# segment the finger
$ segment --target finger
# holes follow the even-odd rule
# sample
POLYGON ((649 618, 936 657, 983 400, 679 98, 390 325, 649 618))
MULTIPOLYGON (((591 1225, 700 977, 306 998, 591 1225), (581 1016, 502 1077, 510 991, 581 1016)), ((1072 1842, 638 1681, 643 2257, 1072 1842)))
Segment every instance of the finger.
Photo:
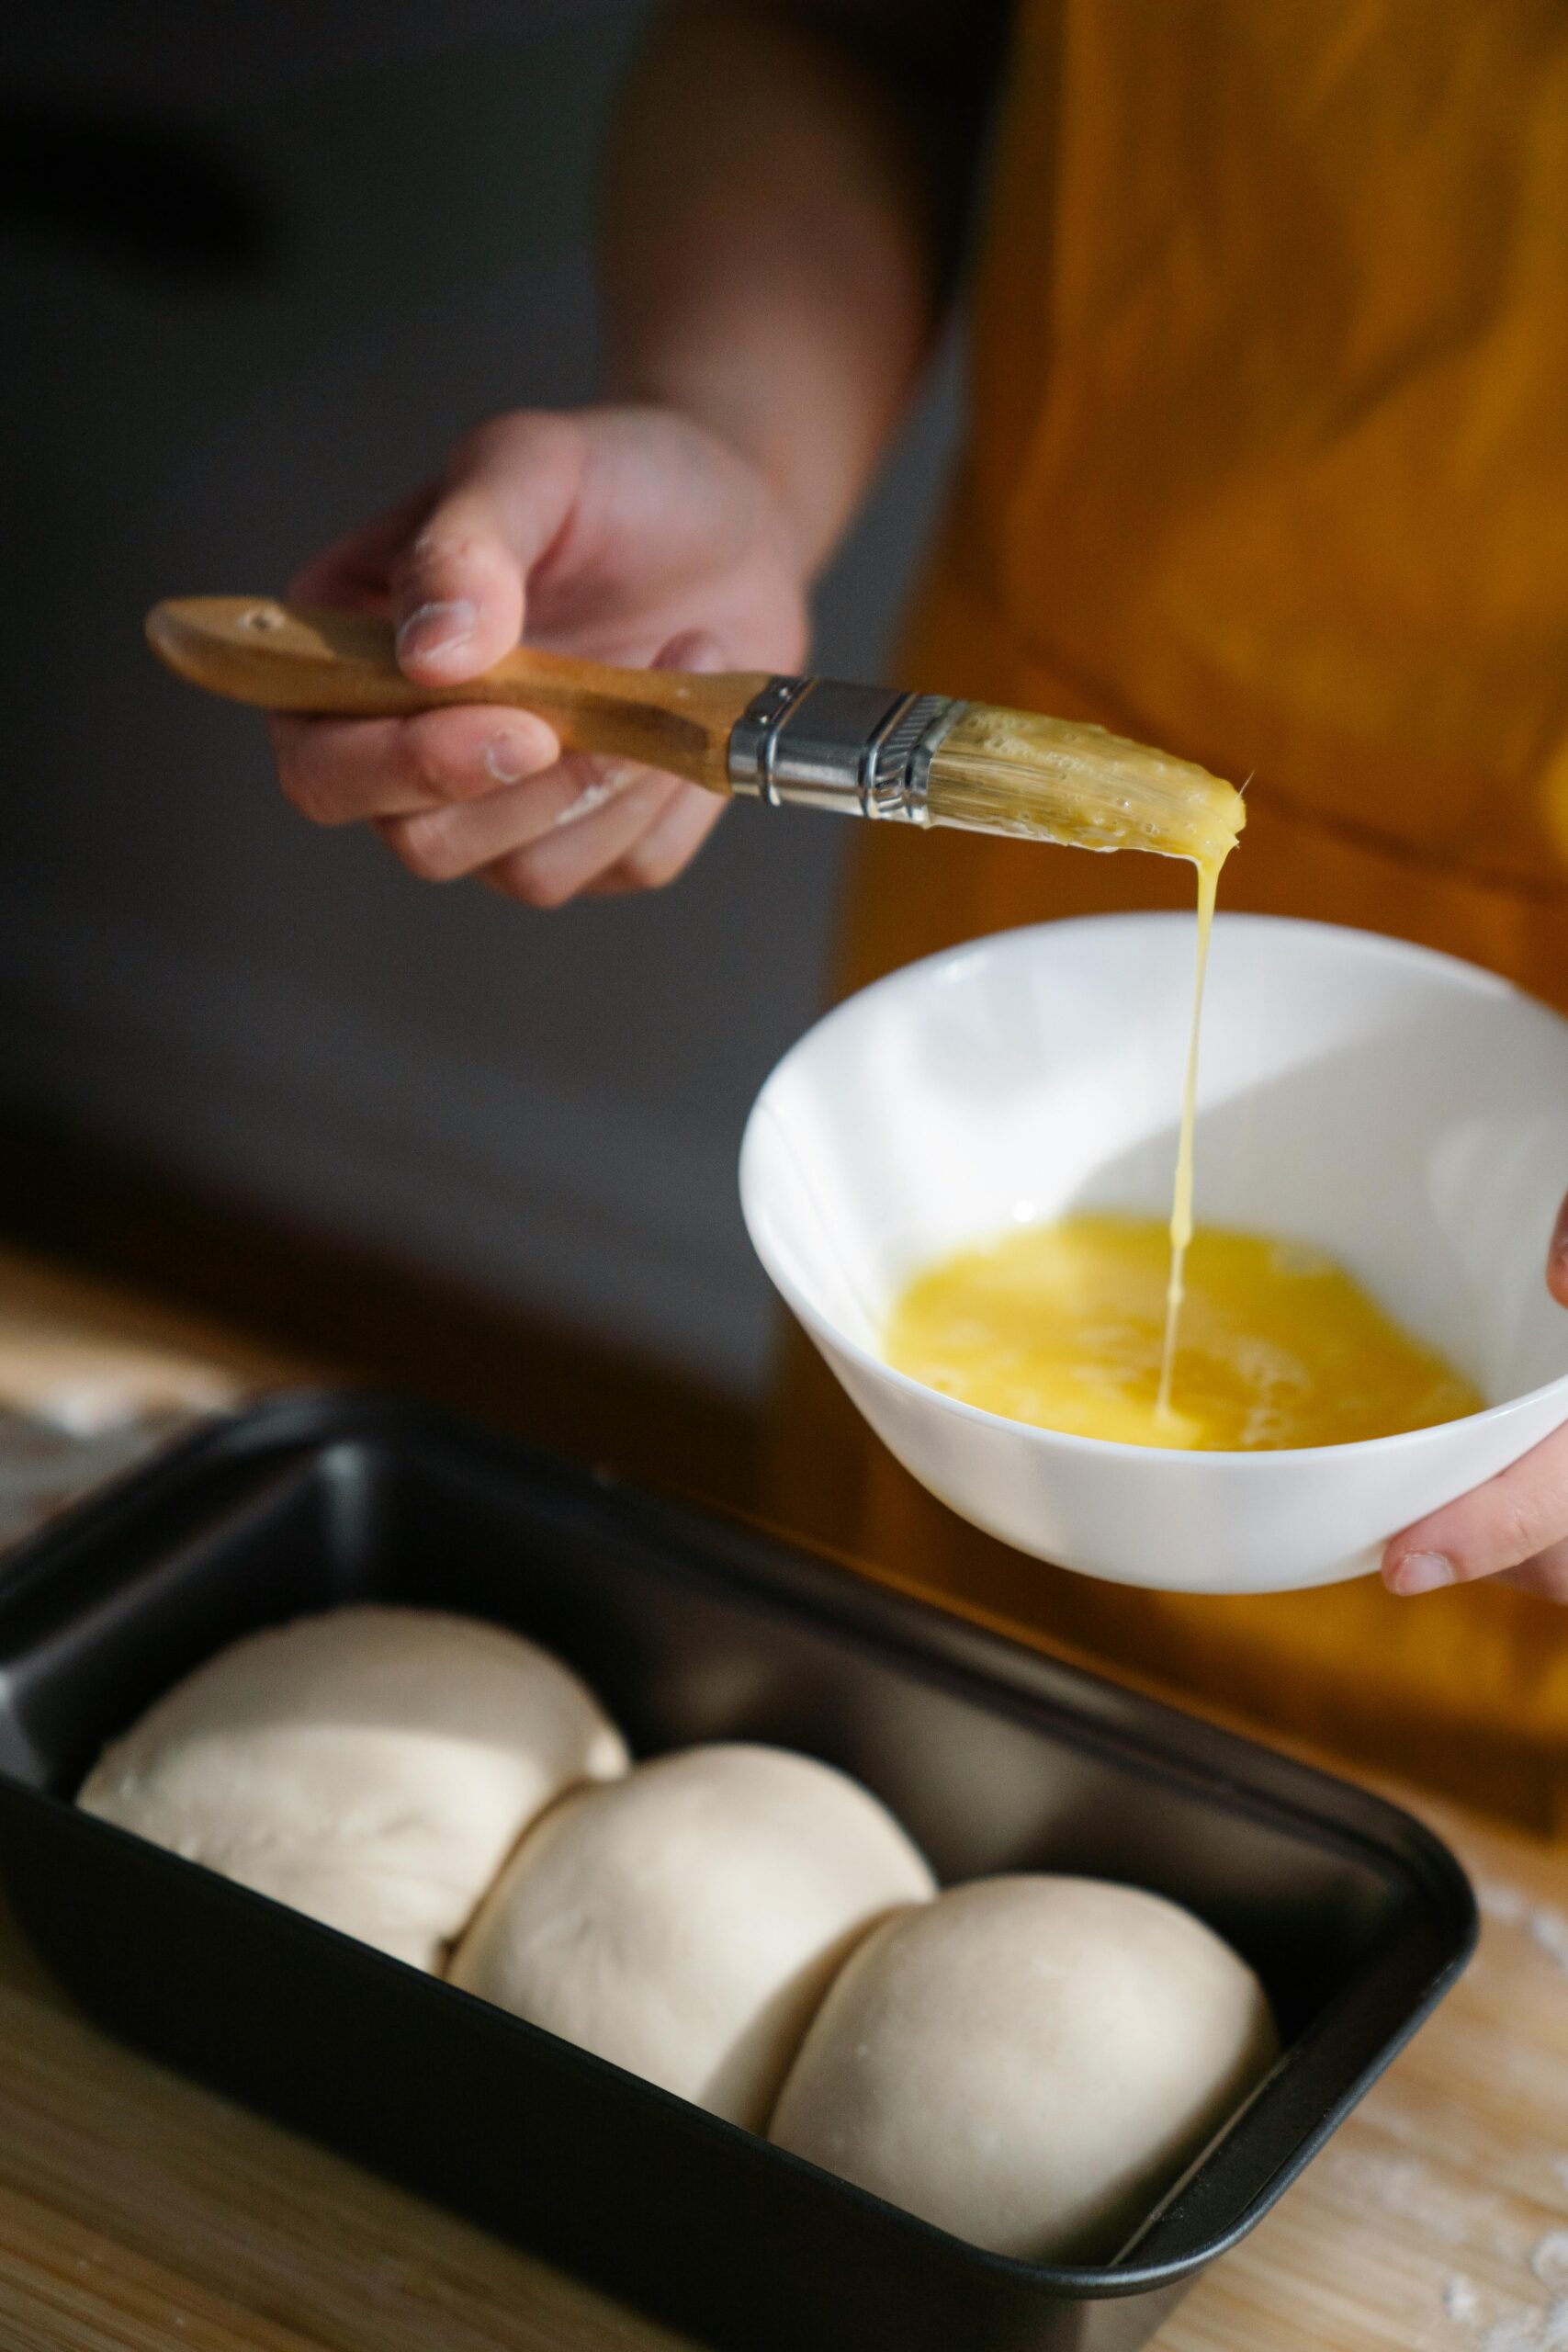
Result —
POLYGON ((1557 1603, 1568 1603, 1568 1541, 1549 1547, 1518 1566, 1502 1573, 1498 1581, 1557 1603))
MULTIPOLYGON (((617 861, 583 886, 586 894, 615 897, 664 887, 684 869, 724 811, 722 797, 684 784, 661 812, 617 861)), ((711 632, 695 627, 671 639, 655 656, 652 667, 709 673, 725 669, 728 658, 725 647, 711 632)))
POLYGON ((664 888, 687 867, 723 814, 725 804, 720 797, 688 785, 623 856, 585 887, 588 895, 613 896, 664 888))
POLYGON ((275 716, 270 725, 284 793, 299 812, 317 824, 334 826, 370 818, 399 818, 449 802, 476 799, 550 767, 558 758, 558 742, 548 724, 531 714, 479 706, 446 708, 401 719, 338 719, 275 716))
POLYGON ((1568 1427, 1556 1431, 1499 1476, 1394 1536, 1385 1553, 1382 1576, 1390 1590, 1410 1596, 1500 1573, 1521 1566, 1568 1537, 1568 1427))
MULTIPOLYGON (((386 830, 400 854, 419 871, 480 872, 491 888, 542 908, 556 907, 616 874, 611 888, 624 890, 658 887, 682 869, 722 810, 723 801, 673 777, 627 763, 572 755, 523 793, 460 810, 436 812, 386 830)), ((725 666, 725 650, 709 632, 693 628, 670 640, 655 658, 653 667, 716 670, 725 666)))
POLYGON ((704 673, 717 673, 728 666, 728 658, 725 648, 713 633, 701 628, 693 628, 678 634, 665 644, 655 656, 650 667, 662 670, 678 670, 704 673))
POLYGON ((425 880, 446 882, 477 873, 602 807, 646 771, 630 763, 611 763, 571 754, 524 784, 464 803, 438 806, 378 822, 383 839, 411 871, 425 880))
MULTIPOLYGON (((558 872, 555 858, 536 859, 525 873, 530 891, 538 890, 542 867, 547 888, 556 889, 565 875, 582 876, 565 895, 620 895, 663 887, 683 868, 723 811, 723 799, 680 780, 666 778, 671 788, 660 802, 649 802, 649 820, 611 860, 591 868, 587 860, 601 855, 611 835, 609 827, 587 831, 560 855, 558 872)), ((654 657, 652 668, 707 672, 722 670, 727 664, 726 650, 710 631, 693 628, 670 639, 654 657)), ((569 812, 562 822, 574 823, 586 815, 586 807, 569 812)), ((508 887, 508 878, 498 877, 501 887, 508 887)), ((553 894, 546 903, 561 903, 553 894)))
POLYGON ((428 481, 351 533, 336 540, 307 561, 290 580, 286 593, 292 600, 309 604, 364 605, 385 613, 387 609, 390 570, 398 554, 416 532, 434 502, 436 485, 428 481))
POLYGON ((569 418, 521 414, 494 420, 458 445, 435 503, 393 564, 391 588, 400 661, 407 675, 423 684, 453 684, 478 674, 500 660, 522 636, 527 573, 560 534, 569 517, 581 473, 581 435, 569 418))
POLYGON ((1547 1280, 1549 1290, 1559 1304, 1568 1307, 1568 1196, 1558 1212, 1548 1255, 1547 1280))
POLYGON ((637 768, 614 797, 583 815, 557 823, 548 835, 494 862, 482 876, 491 887, 539 909, 556 909, 581 893, 602 874, 614 867, 685 786, 659 772, 637 768))

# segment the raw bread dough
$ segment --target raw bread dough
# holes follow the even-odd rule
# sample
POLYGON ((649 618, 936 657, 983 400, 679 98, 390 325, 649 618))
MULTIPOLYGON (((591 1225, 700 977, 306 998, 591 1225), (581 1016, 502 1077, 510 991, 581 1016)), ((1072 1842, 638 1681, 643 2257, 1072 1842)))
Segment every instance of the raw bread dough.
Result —
POLYGON ((868 1791, 826 1764, 793 1752, 739 1744, 698 1747, 647 1762, 614 1786, 578 1792, 563 1800, 526 1838, 454 1958, 451 1981, 729 2120, 761 2132, 784 2073, 822 1995, 851 1947, 890 1908, 927 1901, 934 1888, 928 1867, 901 1827, 868 1791))
POLYGON ((550 1654, 512 1632, 471 1618, 412 1609, 355 1605, 254 1634, 220 1652, 163 1697, 101 1758, 78 1795, 84 1808, 426 1970, 434 1971, 532 1819, 570 1784, 619 1775, 628 1762, 624 1743, 586 1688, 550 1654))
POLYGON ((836 1980, 785 2082, 769 2134, 777 2143, 975 2244, 1024 2258, 1107 2260, 1267 2069, 1278 2044, 1260 1984, 1235 1951, 1191 1914, 1156 1895, 1106 1882, 1040 1875, 974 1881, 878 1928, 836 1980))

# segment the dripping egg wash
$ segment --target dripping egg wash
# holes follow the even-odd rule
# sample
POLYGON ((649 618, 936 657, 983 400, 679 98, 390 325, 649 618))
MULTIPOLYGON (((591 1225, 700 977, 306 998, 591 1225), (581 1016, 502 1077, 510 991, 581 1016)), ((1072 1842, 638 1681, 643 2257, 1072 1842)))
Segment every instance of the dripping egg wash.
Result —
POLYGON ((1190 859, 1196 876, 1195 958, 1168 1216, 1134 1217, 1082 1212, 975 1241, 917 1272, 897 1299, 883 1333, 886 1361, 932 1388, 1010 1419, 1109 1442, 1190 1450, 1257 1451, 1343 1443, 1433 1425, 1481 1409, 1483 1399, 1440 1355, 1403 1330, 1333 1259, 1286 1236, 1194 1227, 1194 1140, 1204 985, 1220 875, 1244 824, 1241 795, 1207 773, 1094 729, 988 709, 943 750, 965 795, 964 822, 1025 838, 1102 849, 1143 848, 1190 859))

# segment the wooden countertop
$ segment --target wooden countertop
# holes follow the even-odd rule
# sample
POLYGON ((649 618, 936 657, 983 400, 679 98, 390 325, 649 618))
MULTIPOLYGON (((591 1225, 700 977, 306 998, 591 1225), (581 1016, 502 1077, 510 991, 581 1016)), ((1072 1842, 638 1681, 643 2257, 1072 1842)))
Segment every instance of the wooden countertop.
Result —
MULTIPOLYGON (((15 2352, 670 2352, 676 2339, 528 2257, 118 2048, 72 2013, 0 1912, 0 2346, 15 2352)), ((1197 2285, 1155 2340, 1158 2352, 1568 2352, 1568 1859, 1420 1799, 1412 1804, 1455 1848, 1479 1884, 1485 1918, 1481 1952, 1457 1990, 1267 2222, 1197 2285)), ((203 1405, 265 1368, 213 1335, 0 1256, 0 1404, 59 1403, 62 1382, 100 1400, 110 1374, 159 1408, 203 1405)))

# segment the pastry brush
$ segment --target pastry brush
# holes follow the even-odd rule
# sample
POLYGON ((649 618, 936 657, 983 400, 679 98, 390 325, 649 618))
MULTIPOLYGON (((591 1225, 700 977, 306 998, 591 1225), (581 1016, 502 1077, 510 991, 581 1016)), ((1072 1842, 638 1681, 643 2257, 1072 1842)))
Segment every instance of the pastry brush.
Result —
POLYGON ((150 643, 169 667, 195 685, 257 707, 304 713, 395 717, 446 705, 501 704, 526 708, 547 719, 566 749, 634 759, 716 792, 928 826, 949 826, 1105 850, 1139 848, 1217 865, 1234 844, 1245 818, 1240 795, 1203 769, 1090 726, 946 696, 767 673, 693 673, 609 666, 520 644, 485 673, 447 688, 414 684, 398 667, 391 623, 358 612, 299 606, 261 597, 171 599, 155 606, 146 620, 150 643))

